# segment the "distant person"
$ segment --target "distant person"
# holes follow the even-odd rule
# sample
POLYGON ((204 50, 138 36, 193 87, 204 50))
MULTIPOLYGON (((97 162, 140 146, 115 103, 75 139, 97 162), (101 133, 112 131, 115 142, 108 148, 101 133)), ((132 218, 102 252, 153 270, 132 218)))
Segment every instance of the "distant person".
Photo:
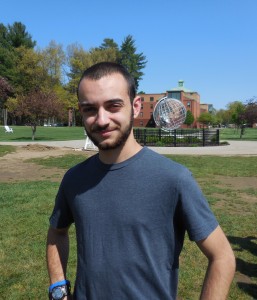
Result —
POLYGON ((140 97, 136 97, 134 80, 122 65, 107 62, 94 65, 85 71, 79 83, 78 90, 79 109, 83 117, 84 126, 88 136, 99 149, 99 153, 72 168, 65 174, 59 189, 50 222, 47 241, 47 260, 50 282, 49 295, 50 299, 100 300, 167 300, 176 299, 177 294, 179 259, 186 231, 208 259, 208 266, 201 293, 201 299, 226 299, 235 269, 235 258, 229 243, 190 172, 183 166, 152 151, 146 147, 141 147, 134 138, 132 127, 134 118, 138 116, 141 106, 140 97), (77 271, 73 295, 70 295, 70 284, 66 278, 69 244, 68 229, 75 222, 77 243, 77 271))

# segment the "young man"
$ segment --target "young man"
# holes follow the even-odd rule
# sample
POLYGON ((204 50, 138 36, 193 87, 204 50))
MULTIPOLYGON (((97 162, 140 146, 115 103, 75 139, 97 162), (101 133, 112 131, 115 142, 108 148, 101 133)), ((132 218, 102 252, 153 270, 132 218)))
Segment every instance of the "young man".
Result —
POLYGON ((58 192, 54 209, 51 216, 47 242, 47 258, 50 281, 50 299, 62 299, 68 293, 67 299, 86 300, 175 300, 177 293, 179 258, 183 243, 186 230, 191 240, 195 241, 200 249, 206 256, 209 262, 201 293, 201 299, 226 299, 235 269, 235 260, 230 245, 212 213, 203 195, 191 174, 186 168, 138 144, 134 138, 132 129, 133 119, 138 116, 141 106, 140 98, 136 96, 134 82, 129 73, 122 66, 112 63, 100 63, 86 70, 81 78, 78 89, 79 108, 83 118, 85 130, 90 138, 99 149, 99 153, 71 169, 65 174, 58 192), (69 282, 65 280, 69 245, 68 232, 69 226, 74 222, 76 227, 77 249, 77 272, 73 298, 69 291, 69 282))

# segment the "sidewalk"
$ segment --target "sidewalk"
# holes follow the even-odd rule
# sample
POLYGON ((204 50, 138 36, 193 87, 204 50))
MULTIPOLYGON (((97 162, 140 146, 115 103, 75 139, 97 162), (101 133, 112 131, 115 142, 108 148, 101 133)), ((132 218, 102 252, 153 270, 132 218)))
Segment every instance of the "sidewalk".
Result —
MULTIPOLYGON (((151 149, 161 154, 189 155, 206 155, 229 156, 237 156, 235 155, 244 156, 257 156, 257 141, 228 141, 230 145, 220 146, 196 147, 148 147, 151 149)), ((34 142, 0 142, 0 145, 8 145, 19 146, 31 144, 37 144, 50 146, 55 147, 61 147, 61 148, 65 147, 73 149, 83 149, 85 145, 85 140, 74 140, 70 141, 56 141, 38 142, 40 141, 34 142)))

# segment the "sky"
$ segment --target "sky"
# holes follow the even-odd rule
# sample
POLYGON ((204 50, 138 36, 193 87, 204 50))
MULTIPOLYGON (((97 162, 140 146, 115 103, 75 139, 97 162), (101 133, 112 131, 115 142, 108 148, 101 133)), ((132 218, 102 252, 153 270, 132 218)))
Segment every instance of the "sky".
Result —
POLYGON ((98 0, 94 1, 80 0, 46 0, 42 1, 28 0, 0 0, 0 22, 6 26, 15 22, 22 22, 33 39, 41 49, 46 47, 53 40, 62 45, 65 51, 67 46, 76 43, 82 45, 85 50, 100 46, 105 38, 111 38, 120 46, 126 36, 133 35, 138 53, 142 53, 146 56, 147 64, 143 71, 144 75, 139 85, 139 90, 148 93, 162 93, 178 86, 178 80, 183 80, 186 88, 199 93, 201 103, 213 104, 215 109, 226 109, 228 103, 235 101, 245 101, 257 95, 257 24, 256 20, 257 6, 257 0, 139 0, 98 0))

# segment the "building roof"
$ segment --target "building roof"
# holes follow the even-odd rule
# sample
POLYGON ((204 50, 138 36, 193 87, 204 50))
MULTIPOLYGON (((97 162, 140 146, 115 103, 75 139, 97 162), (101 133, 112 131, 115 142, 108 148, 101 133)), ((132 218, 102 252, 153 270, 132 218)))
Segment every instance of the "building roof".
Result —
POLYGON ((179 80, 178 83, 178 87, 174 88, 168 91, 182 91, 188 93, 193 93, 195 92, 184 87, 184 82, 183 80, 179 80))

